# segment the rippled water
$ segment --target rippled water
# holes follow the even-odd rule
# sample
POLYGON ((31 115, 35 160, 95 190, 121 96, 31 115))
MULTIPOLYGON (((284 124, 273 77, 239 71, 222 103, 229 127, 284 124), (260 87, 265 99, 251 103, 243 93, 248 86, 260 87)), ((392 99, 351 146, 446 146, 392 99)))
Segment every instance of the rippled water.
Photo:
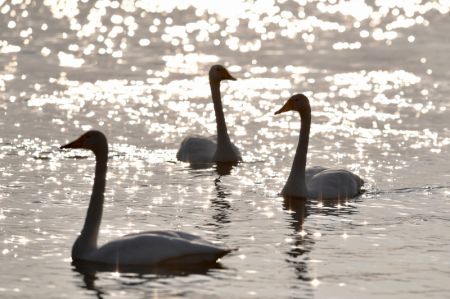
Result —
POLYGON ((449 1, 324 1, 310 0, 288 1, 183 1, 0 1, 0 262, 0 298, 90 298, 95 297, 150 298, 346 298, 350 297, 443 298, 450 294, 450 238, 447 231, 450 223, 449 101, 450 5, 449 1), (219 267, 196 273, 152 273, 148 274, 88 273, 71 266, 70 249, 84 219, 92 183, 94 162, 90 152, 60 152, 57 147, 93 127, 107 133, 111 149, 101 242, 129 232, 159 228, 187 231, 240 250, 222 259, 219 267), (293 93, 303 92, 311 97, 313 116, 308 164, 345 167, 365 178, 367 193, 346 202, 287 202, 277 195, 287 178, 298 137, 299 119, 295 113, 273 117, 273 113, 293 93), (232 139, 243 152, 244 162, 225 173, 216 167, 194 169, 174 159, 182 138, 190 133, 215 134, 215 123, 207 76, 211 64, 223 63, 238 80, 222 84, 223 102, 232 139))

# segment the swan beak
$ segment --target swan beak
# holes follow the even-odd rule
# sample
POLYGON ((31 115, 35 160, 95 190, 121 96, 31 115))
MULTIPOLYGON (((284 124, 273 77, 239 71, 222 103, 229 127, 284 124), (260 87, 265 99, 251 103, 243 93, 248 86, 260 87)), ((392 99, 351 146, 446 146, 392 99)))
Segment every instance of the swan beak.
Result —
POLYGON ((60 147, 60 149, 73 148, 83 148, 85 138, 86 137, 82 136, 81 137, 67 144, 60 147))
POLYGON ((278 114, 292 110, 293 106, 293 102, 289 100, 279 109, 279 110, 274 113, 274 115, 278 115, 278 114))
POLYGON ((225 80, 231 80, 236 81, 236 78, 234 77, 230 74, 229 73, 228 71, 226 74, 226 76, 225 80))

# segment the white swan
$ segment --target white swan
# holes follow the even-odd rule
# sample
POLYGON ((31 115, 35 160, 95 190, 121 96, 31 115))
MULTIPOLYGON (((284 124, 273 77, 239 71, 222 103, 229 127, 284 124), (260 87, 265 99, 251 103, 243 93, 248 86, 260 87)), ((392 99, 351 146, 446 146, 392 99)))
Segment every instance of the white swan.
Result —
POLYGON ((231 251, 224 249, 198 237, 187 233, 172 231, 152 231, 126 235, 97 248, 97 241, 102 215, 107 166, 108 148, 106 137, 100 131, 89 131, 74 141, 60 148, 79 148, 92 150, 96 158, 95 178, 91 197, 83 229, 72 247, 72 259, 75 261, 90 262, 110 265, 135 266, 176 263, 176 265, 213 262, 231 251))
POLYGON ((311 122, 311 108, 308 98, 302 94, 296 94, 287 101, 282 108, 274 113, 277 114, 288 111, 299 111, 301 122, 300 138, 289 177, 281 193, 284 197, 320 198, 325 199, 348 198, 354 197, 361 193, 361 188, 364 182, 360 177, 346 170, 338 169, 327 169, 323 167, 314 167, 310 168, 305 171, 311 122))
POLYGON ((238 149, 230 140, 228 133, 222 106, 220 91, 220 82, 223 80, 237 80, 230 75, 226 68, 220 65, 213 65, 209 72, 209 79, 216 118, 217 126, 217 137, 208 138, 197 136, 186 137, 182 142, 176 156, 178 160, 186 162, 195 163, 222 162, 238 162, 243 160, 238 149))

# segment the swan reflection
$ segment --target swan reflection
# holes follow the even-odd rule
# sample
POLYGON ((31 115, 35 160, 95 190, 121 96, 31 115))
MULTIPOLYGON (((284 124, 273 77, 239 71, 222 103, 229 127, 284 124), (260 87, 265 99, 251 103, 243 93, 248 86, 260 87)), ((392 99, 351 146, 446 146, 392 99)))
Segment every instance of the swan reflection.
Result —
POLYGON ((239 163, 237 162, 217 162, 215 165, 215 169, 217 173, 219 176, 223 176, 230 175, 232 171, 239 163))
POLYGON ((305 220, 310 214, 317 215, 340 217, 353 214, 357 212, 356 207, 350 204, 347 199, 317 200, 313 200, 305 198, 293 197, 284 197, 283 204, 283 208, 290 216, 287 220, 288 226, 292 229, 292 233, 288 235, 290 246, 289 250, 286 252, 287 256, 286 262, 293 266, 295 270, 297 279, 307 282, 314 286, 319 284, 319 280, 315 277, 311 275, 309 267, 310 259, 307 255, 313 251, 313 247, 316 242, 315 240, 323 235, 319 231, 312 234, 307 232, 304 228, 305 220))
POLYGON ((211 220, 206 223, 206 226, 210 227, 218 240, 226 240, 229 238, 229 234, 226 231, 226 227, 230 225, 231 222, 230 217, 230 211, 232 208, 229 199, 228 199, 232 194, 228 187, 222 182, 221 176, 220 176, 214 180, 214 184, 216 193, 213 196, 210 201, 211 209, 211 220))
POLYGON ((111 295, 95 282, 109 278, 102 275, 109 273, 115 278, 121 282, 124 289, 129 290, 130 283, 134 286, 148 284, 162 279, 178 277, 186 277, 190 275, 207 275, 211 271, 221 269, 226 269, 219 263, 206 263, 193 265, 161 266, 121 266, 119 269, 112 265, 98 264, 88 263, 80 261, 74 261, 72 264, 72 271, 82 278, 82 283, 78 287, 94 292, 97 298, 109 297, 111 295), (133 282, 129 283, 131 279, 133 282))
MULTIPOLYGON (((239 163, 240 162, 218 162, 214 163, 190 163, 188 169, 190 169, 192 173, 198 174, 202 173, 202 170, 211 170, 211 169, 220 176, 223 176, 230 175, 232 171, 239 163)), ((209 176, 213 174, 208 171, 206 175, 209 176)))
POLYGON ((230 222, 229 211, 231 207, 230 203, 227 199, 231 194, 227 187, 223 185, 219 177, 214 181, 216 192, 216 197, 211 199, 211 205, 214 211, 212 217, 215 223, 215 226, 220 227, 230 222))
POLYGON ((314 241, 309 235, 305 234, 304 235, 303 226, 305 220, 308 215, 307 202, 307 198, 299 198, 285 197, 283 203, 283 209, 289 213, 292 218, 288 220, 289 226, 292 228, 293 232, 289 237, 293 240, 290 244, 290 249, 286 252, 288 256, 286 261, 294 267, 296 271, 296 278, 303 281, 309 281, 311 280, 308 269, 307 259, 304 255, 309 253, 312 249, 314 241))

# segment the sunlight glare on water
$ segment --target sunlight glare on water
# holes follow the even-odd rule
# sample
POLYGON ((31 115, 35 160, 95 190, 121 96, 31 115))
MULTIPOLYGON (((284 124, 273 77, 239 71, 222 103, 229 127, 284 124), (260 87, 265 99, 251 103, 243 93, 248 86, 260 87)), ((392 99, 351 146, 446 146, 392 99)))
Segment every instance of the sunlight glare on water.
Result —
POLYGON ((448 296, 449 240, 447 233, 450 205, 448 150, 450 143, 448 94, 450 90, 447 32, 450 25, 448 1, 364 1, 360 0, 230 1, 66 1, 0 0, 0 199, 1 265, 0 298, 98 297, 205 298, 311 298, 350 297, 415 298, 448 296), (70 249, 82 226, 92 186, 95 159, 89 151, 61 151, 57 148, 90 129, 102 130, 108 138, 110 148, 103 220, 100 231, 100 244, 124 234, 148 230, 176 230, 189 232, 237 250, 221 259, 219 266, 199 273, 154 273, 88 272, 71 265, 70 249), (278 195, 289 174, 298 139, 300 120, 296 113, 272 115, 295 92, 309 96, 313 112, 307 165, 346 168, 365 179, 365 195, 339 201, 288 201, 278 195), (215 117, 207 71, 214 64, 223 64, 237 80, 221 82, 223 108, 232 141, 241 149, 244 162, 225 170, 218 166, 192 167, 175 159, 181 140, 188 135, 216 135, 215 117))

